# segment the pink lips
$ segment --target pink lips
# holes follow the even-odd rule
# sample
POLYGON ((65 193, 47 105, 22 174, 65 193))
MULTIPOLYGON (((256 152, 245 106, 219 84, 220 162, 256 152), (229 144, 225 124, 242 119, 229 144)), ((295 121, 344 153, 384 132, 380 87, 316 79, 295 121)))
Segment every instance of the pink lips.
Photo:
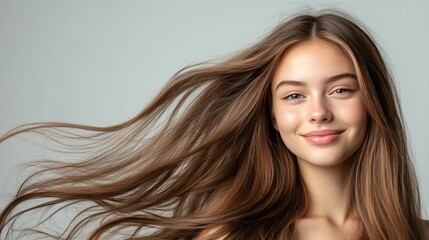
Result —
POLYGON ((342 130, 323 130, 319 131, 316 131, 310 132, 306 134, 302 135, 303 137, 311 143, 317 145, 328 144, 332 142, 339 137, 339 135, 344 131, 342 130))

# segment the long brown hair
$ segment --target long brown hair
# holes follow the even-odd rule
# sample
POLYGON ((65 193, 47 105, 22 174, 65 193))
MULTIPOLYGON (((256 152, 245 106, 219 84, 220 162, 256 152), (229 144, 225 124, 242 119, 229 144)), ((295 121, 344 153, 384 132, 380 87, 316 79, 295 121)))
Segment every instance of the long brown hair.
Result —
POLYGON ((107 127, 99 127, 62 123, 48 123, 30 124, 13 129, 1 138, 0 143, 20 133, 39 133, 63 145, 60 151, 85 152, 86 160, 76 163, 53 161, 38 162, 41 168, 24 182, 15 197, 2 211, 0 217, 0 231, 3 236, 12 236, 17 219, 35 210, 61 206, 55 211, 75 205, 82 206, 63 233, 55 234, 32 227, 26 230, 60 239, 82 238, 82 231, 89 231, 88 239, 102 239, 118 235, 128 239, 193 239, 204 229, 221 226, 210 238, 227 235, 227 239, 290 239, 294 237, 294 222, 304 214, 307 208, 307 197, 294 156, 285 146, 270 122, 271 101, 270 86, 274 72, 285 51, 295 44, 314 37, 337 43, 349 56, 355 66, 369 117, 366 139, 353 160, 350 205, 360 220, 362 227, 362 239, 420 239, 420 203, 417 183, 408 153, 404 127, 393 82, 377 46, 358 21, 341 12, 322 11, 314 14, 300 14, 282 22, 271 33, 254 45, 222 61, 197 64, 183 69, 173 76, 154 100, 137 116, 120 124, 107 127), (33 207, 25 204, 33 200, 39 200, 33 207))

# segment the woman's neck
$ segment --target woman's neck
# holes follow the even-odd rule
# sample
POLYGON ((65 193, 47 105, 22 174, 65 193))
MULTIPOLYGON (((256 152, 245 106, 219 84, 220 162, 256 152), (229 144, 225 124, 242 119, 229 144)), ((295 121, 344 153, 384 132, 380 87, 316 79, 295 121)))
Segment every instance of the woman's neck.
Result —
POLYGON ((304 217, 307 218, 325 218, 337 225, 343 225, 350 217, 350 211, 349 202, 350 194, 351 160, 347 160, 335 166, 317 166, 303 160, 298 160, 298 164, 302 179, 305 185, 308 197, 308 209, 304 217))

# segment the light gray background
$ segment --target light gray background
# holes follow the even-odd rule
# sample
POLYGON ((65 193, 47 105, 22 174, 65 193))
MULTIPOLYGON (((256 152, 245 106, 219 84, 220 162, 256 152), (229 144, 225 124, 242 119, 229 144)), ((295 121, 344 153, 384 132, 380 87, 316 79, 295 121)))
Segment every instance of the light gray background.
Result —
MULTIPOLYGON (((424 209, 429 212, 429 148, 426 143, 429 132, 429 118, 427 94, 429 90, 428 78, 429 34, 429 6, 428 1, 376 1, 372 0, 358 1, 307 1, 303 4, 298 1, 259 1, 197 0, 175 1, 160 0, 146 1, 84 1, 34 0, 28 1, 0 0, 0 134, 22 123, 42 121, 63 121, 104 126, 118 123, 135 115, 173 74, 184 66, 204 60, 221 57, 250 45, 274 27, 281 19, 298 9, 333 7, 348 11, 365 23, 383 48, 396 80, 405 118, 408 126, 412 154, 419 178, 424 209)), ((18 137, 0 145, 0 208, 9 199, 23 176, 17 168, 18 164, 44 155, 43 151, 21 142, 18 137)))

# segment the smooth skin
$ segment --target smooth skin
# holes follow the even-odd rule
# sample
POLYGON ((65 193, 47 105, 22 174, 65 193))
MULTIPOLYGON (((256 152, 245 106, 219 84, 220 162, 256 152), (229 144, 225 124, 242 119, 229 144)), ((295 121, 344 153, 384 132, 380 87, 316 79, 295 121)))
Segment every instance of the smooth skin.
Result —
POLYGON ((367 125, 367 112, 364 105, 354 67, 345 53, 333 43, 322 40, 313 39, 296 45, 285 54, 274 76, 272 87, 273 101, 272 117, 274 127, 278 130, 285 145, 296 155, 300 172, 307 189, 309 198, 309 206, 308 211, 303 218, 296 222, 297 235, 299 239, 351 239, 356 236, 359 229, 356 220, 350 213, 347 206, 351 169, 352 156, 362 144, 365 137, 367 125))
MULTIPOLYGON (((278 130, 285 145, 296 155, 300 172, 309 196, 309 205, 307 213, 295 223, 298 239, 313 240, 335 239, 350 240, 357 239, 359 231, 359 222, 347 206, 353 155, 362 144, 365 137, 367 125, 367 112, 364 105, 354 67, 348 56, 336 44, 320 39, 312 39, 296 45, 287 51, 275 72, 271 89, 273 102, 272 117, 273 126, 278 130)), ((197 239, 203 239, 220 228, 217 227, 203 231, 197 239)), ((423 239, 429 239, 429 221, 424 221, 425 226, 423 239)))

